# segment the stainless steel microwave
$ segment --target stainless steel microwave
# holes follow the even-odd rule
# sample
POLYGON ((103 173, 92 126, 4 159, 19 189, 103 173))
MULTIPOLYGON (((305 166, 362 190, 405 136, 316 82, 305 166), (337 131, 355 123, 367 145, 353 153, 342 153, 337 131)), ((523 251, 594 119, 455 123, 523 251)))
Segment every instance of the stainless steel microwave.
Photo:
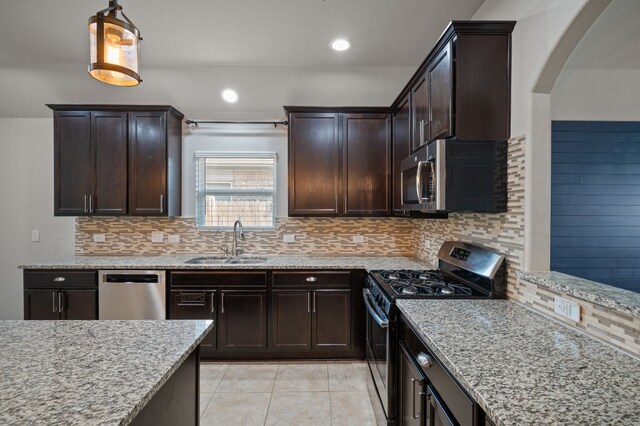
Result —
POLYGON ((401 197, 402 209, 411 211, 434 212, 474 211, 479 212, 504 212, 507 207, 507 141, 467 140, 457 140, 447 139, 432 141, 419 149, 401 162, 401 197))

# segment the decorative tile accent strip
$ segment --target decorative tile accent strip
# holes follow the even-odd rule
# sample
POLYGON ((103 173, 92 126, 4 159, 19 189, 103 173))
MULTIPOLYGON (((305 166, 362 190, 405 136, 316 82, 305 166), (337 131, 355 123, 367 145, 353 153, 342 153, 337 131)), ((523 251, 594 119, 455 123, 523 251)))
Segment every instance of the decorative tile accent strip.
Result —
POLYGON ((629 314, 582 299, 571 296, 566 293, 542 286, 537 283, 529 281, 520 274, 518 296, 521 303, 535 310, 539 311, 568 325, 577 328, 599 340, 612 345, 630 355, 640 358, 640 317, 629 314), (554 299, 557 295, 581 305, 581 319, 578 323, 554 313, 554 299))
MULTIPOLYGON (((327 255, 388 256, 412 256, 414 252, 414 226, 411 220, 403 218, 297 218, 281 217, 276 219, 276 229, 267 231, 245 231, 246 239, 238 244, 246 254, 304 255, 308 254, 327 255), (283 234, 295 234, 295 243, 283 243, 283 234), (365 243, 352 243, 353 235, 364 235, 365 243)), ((75 255, 145 255, 209 253, 222 253, 221 246, 231 246, 232 231, 205 231, 197 229, 194 218, 101 217, 78 217, 76 221, 75 255), (160 231, 164 233, 163 243, 151 243, 151 231, 160 231), (96 244, 93 240, 93 234, 105 234, 105 242, 96 244), (168 235, 179 235, 180 243, 168 243, 168 235)))
POLYGON ((516 269, 522 269, 522 264, 524 244, 524 179, 525 157, 525 137, 511 139, 508 144, 508 211, 504 213, 491 214, 487 213, 452 213, 447 220, 432 220, 428 219, 416 220, 416 256, 426 261, 435 267, 437 263, 437 252, 444 241, 454 239, 482 245, 496 250, 506 255, 507 287, 507 296, 518 301, 516 269))

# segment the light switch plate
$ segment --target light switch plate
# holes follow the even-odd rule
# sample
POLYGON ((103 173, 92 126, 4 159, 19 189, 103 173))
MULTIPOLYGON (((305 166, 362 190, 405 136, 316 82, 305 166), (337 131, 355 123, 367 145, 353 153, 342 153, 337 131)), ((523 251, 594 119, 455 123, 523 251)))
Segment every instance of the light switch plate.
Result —
POLYGON ((93 237, 93 241, 97 243, 102 243, 106 241, 106 237, 105 234, 94 234, 93 237))
POLYGON ((152 243, 162 243, 164 238, 164 236, 163 232, 159 231, 153 231, 151 234, 151 239, 152 243))
POLYGON ((356 235, 352 236, 352 242, 355 243, 364 243, 365 239, 366 238, 362 235, 356 235))
POLYGON ((581 308, 579 304, 575 302, 559 297, 555 297, 554 300, 555 307, 554 311, 559 315, 572 320, 579 323, 581 315, 581 308))
POLYGON ((40 231, 37 229, 33 229, 31 232, 31 241, 34 242, 39 242, 40 240, 40 231))
POLYGON ((168 236, 168 242, 171 243, 179 243, 180 241, 180 236, 178 235, 173 235, 173 234, 168 236))
POLYGON ((283 237, 283 242, 287 243, 291 243, 295 242, 295 234, 284 234, 283 237))

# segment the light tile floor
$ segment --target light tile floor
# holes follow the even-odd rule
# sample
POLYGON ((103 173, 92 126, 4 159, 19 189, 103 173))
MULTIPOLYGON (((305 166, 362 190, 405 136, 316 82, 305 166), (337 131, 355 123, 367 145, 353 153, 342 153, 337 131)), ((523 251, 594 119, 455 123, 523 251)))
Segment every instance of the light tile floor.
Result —
POLYGON ((203 363, 200 368, 200 397, 201 425, 335 425, 375 425, 375 418, 366 387, 367 366, 365 362, 330 362, 216 363, 203 363))

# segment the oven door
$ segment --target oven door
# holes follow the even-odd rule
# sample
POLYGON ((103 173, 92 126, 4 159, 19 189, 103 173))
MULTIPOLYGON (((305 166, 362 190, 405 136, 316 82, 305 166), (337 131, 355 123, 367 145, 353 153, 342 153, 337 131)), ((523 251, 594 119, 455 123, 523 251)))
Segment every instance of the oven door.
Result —
POLYGON ((389 392, 392 391, 390 384, 389 369, 390 356, 389 319, 385 313, 378 307, 372 299, 371 293, 368 289, 364 289, 363 294, 366 310, 366 346, 367 358, 373 381, 375 386, 384 411, 385 417, 390 418, 392 413, 389 413, 389 392))

